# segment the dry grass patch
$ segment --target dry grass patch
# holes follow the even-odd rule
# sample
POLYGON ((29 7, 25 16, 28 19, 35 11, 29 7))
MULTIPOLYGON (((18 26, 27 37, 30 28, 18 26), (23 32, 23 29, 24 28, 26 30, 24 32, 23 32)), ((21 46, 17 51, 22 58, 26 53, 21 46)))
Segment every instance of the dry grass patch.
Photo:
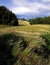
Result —
POLYGON ((19 21, 18 19, 19 25, 30 25, 29 22, 20 20, 19 21))

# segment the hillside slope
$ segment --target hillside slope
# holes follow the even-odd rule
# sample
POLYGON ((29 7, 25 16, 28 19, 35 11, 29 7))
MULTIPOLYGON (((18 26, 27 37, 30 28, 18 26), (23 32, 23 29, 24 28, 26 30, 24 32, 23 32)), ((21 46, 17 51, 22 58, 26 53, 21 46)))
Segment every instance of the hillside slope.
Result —
POLYGON ((29 22, 21 20, 18 20, 20 26, 21 24, 21 26, 24 25, 30 25, 29 22))

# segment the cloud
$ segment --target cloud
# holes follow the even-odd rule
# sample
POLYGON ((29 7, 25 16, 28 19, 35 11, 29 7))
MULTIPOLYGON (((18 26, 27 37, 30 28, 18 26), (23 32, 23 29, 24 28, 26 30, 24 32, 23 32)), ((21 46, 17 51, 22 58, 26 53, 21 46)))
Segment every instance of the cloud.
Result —
POLYGON ((43 0, 43 2, 50 2, 50 0, 43 0))
MULTIPOLYGON (((33 2, 28 1, 30 0, 12 0, 12 2, 15 6, 10 9, 16 14, 22 14, 29 13, 38 14, 43 11, 48 10, 50 10, 50 5, 48 5, 48 6, 38 2, 36 0, 33 2)), ((43 0, 45 1, 47 0, 43 0)))
POLYGON ((28 8, 26 7, 14 7, 13 6, 12 11, 17 14, 22 14, 27 13, 32 11, 28 8))
POLYGON ((12 0, 12 2, 16 5, 23 6, 27 6, 31 4, 28 0, 12 0))

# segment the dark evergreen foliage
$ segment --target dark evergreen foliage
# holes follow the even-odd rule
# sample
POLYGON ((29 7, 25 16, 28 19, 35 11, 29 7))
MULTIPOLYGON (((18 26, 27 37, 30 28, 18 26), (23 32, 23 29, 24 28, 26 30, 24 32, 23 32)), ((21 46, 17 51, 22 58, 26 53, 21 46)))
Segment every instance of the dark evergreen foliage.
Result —
POLYGON ((4 6, 0 6, 0 24, 3 24, 16 26, 18 25, 18 20, 15 14, 10 11, 4 6))
POLYGON ((46 17, 42 18, 40 17, 33 19, 29 19, 29 23, 32 25, 33 24, 50 24, 50 16, 46 17))

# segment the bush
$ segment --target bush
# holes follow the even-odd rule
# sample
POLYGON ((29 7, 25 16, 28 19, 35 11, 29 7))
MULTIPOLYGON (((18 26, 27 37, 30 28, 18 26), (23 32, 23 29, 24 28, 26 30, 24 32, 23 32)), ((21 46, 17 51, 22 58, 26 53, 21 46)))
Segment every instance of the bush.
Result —
POLYGON ((16 26, 18 25, 18 20, 15 14, 10 11, 4 6, 0 6, 0 24, 3 24, 16 26))
POLYGON ((31 25, 34 24, 50 24, 50 16, 42 18, 39 17, 34 19, 30 19, 28 20, 31 25))

